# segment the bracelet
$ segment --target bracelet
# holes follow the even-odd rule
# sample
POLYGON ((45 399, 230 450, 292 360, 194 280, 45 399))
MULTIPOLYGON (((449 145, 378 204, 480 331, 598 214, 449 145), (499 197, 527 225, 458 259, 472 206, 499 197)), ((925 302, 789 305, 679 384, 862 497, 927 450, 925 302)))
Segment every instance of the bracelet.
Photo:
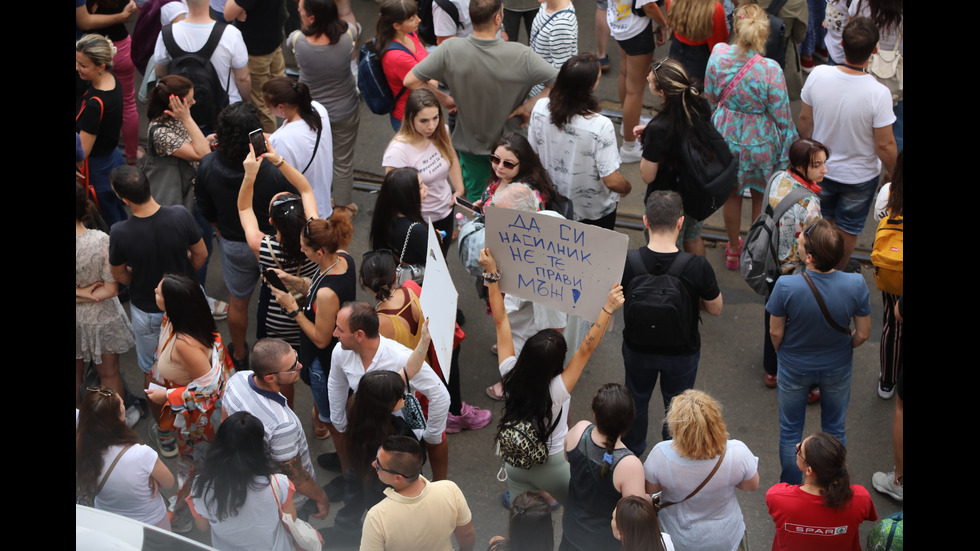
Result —
POLYGON ((278 163, 274 162, 273 163, 275 167, 279 168, 285 161, 285 160, 281 155, 278 163))
POLYGON ((294 311, 290 312, 289 311, 286 315, 291 318, 296 318, 297 316, 301 311, 301 309, 297 307, 294 311))
POLYGON ((484 272, 483 277, 484 281, 489 282, 487 283, 499 282, 501 277, 501 273, 499 269, 494 272, 484 272))
POLYGON ((602 310, 611 316, 613 315, 613 312, 608 311, 603 305, 602 310))

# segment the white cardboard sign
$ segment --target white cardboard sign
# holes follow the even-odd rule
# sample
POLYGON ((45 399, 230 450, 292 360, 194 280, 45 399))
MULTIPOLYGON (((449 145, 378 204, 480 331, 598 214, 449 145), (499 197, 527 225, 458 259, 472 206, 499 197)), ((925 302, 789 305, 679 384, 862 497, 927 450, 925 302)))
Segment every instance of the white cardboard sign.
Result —
POLYGON ((591 322, 595 321, 613 284, 621 282, 628 246, 628 237, 615 231, 541 214, 489 206, 485 208, 486 220, 486 245, 490 250, 502 275, 500 285, 503 292, 575 315, 591 322))
POLYGON ((444 380, 448 385, 455 327, 458 293, 454 285, 433 226, 429 220, 429 232, 426 256, 425 273, 421 294, 419 298, 423 314, 429 318, 429 330, 437 358, 441 367, 444 380))

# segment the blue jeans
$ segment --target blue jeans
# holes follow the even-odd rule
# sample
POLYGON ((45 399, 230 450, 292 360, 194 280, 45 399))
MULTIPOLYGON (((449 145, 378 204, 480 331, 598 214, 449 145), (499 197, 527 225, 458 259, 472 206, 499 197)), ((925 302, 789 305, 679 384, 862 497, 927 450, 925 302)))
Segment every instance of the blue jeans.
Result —
MULTIPOLYGON (((665 411, 674 397, 693 387, 695 382, 700 354, 700 350, 691 355, 668 355, 642 352, 634 349, 624 342, 622 348, 625 367, 625 385, 630 392, 635 402, 636 412, 631 428, 623 438, 623 443, 639 457, 647 447, 646 437, 648 426, 648 416, 649 402, 659 377, 661 381, 661 391, 665 411)), ((665 423, 661 432, 664 440, 671 439, 665 423)))
POLYGON ((155 351, 159 341, 162 322, 164 313, 148 313, 131 304, 131 319, 135 340, 135 345, 140 369, 145 373, 149 373, 155 360, 155 351))
POLYGON ((313 401, 318 410, 320 421, 330 423, 330 408, 327 387, 327 376, 328 372, 324 372, 320 358, 315 358, 310 366, 310 383, 313 401))
POLYGON ((808 368, 802 370, 793 366, 787 366, 780 362, 778 369, 778 380, 779 422, 780 427, 779 450, 782 469, 780 481, 792 484, 800 484, 803 476, 796 463, 796 445, 802 441, 808 394, 811 387, 816 384, 820 389, 821 426, 823 431, 839 439, 846 446, 845 429, 845 420, 849 402, 852 373, 852 363, 832 368, 808 368))
POLYGON ((824 178, 820 195, 821 214, 824 218, 833 220, 840 230, 851 235, 860 235, 863 230, 874 199, 879 177, 876 175, 867 181, 854 184, 841 183, 829 178, 824 178))

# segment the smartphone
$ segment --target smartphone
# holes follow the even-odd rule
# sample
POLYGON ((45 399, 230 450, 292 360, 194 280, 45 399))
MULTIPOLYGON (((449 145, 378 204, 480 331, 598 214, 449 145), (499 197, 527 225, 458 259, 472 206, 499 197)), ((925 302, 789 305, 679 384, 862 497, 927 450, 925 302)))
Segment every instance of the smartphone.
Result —
POLYGON ((270 268, 265 271, 263 275, 268 283, 272 286, 284 292, 288 292, 287 288, 274 270, 270 268))
POLYGON ((456 200, 456 204, 463 208, 482 215, 482 208, 477 206, 473 203, 463 198, 457 197, 456 200))
POLYGON ((263 132, 261 128, 249 132, 249 140, 254 150, 256 159, 268 151, 267 148, 263 132))

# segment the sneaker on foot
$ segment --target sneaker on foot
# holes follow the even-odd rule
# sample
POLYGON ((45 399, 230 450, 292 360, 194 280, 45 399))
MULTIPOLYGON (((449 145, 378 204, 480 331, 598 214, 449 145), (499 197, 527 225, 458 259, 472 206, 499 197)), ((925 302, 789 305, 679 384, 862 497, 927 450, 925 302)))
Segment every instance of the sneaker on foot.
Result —
POLYGON ((879 383, 877 392, 880 398, 887 400, 892 398, 895 392, 894 384, 893 386, 887 386, 880 382, 879 383))
POLYGON ((158 438, 160 453, 163 457, 170 458, 178 456, 178 449, 176 437, 172 433, 158 433, 158 438))
POLYGON ((141 418, 141 411, 136 405, 132 405, 125 409, 125 423, 127 427, 131 429, 138 423, 141 418))
POLYGON ((629 163, 640 162, 642 151, 636 141, 632 142, 624 142, 624 146, 619 151, 622 163, 629 163), (626 144, 633 143, 633 146, 628 148, 626 144))
POLYGON ((457 418, 462 429, 471 430, 481 429, 489 424, 492 418, 492 411, 482 409, 463 402, 461 409, 461 415, 457 418))
POLYGON ((608 55, 607 55, 597 59, 600 64, 600 70, 604 72, 604 71, 608 71, 611 67, 611 63, 608 55))
POLYGON ((320 454, 317 458, 317 463, 322 468, 329 471, 340 472, 341 470, 341 463, 337 452, 327 452, 329 453, 320 454))
POLYGON ((812 404, 820 400, 820 388, 814 388, 809 391, 807 398, 807 404, 812 404))
POLYGON ((768 388, 777 388, 778 383, 777 380, 777 376, 766 373, 765 376, 765 386, 768 388))
POLYGON ((872 479, 873 487, 878 491, 891 497, 899 502, 903 502, 903 487, 895 482, 895 471, 886 473, 882 472, 875 472, 872 479))

